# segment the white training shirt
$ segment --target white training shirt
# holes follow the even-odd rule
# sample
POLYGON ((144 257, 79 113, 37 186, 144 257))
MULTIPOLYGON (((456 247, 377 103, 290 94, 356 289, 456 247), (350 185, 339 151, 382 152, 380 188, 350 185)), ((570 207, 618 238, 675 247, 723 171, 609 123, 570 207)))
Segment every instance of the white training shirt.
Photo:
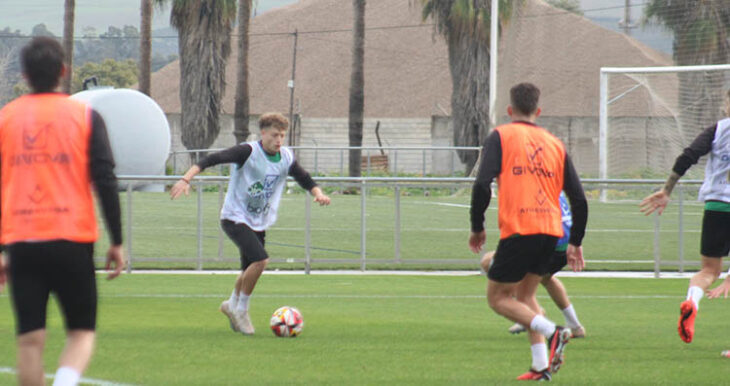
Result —
POLYGON ((273 162, 268 159, 260 143, 255 141, 246 143, 252 147, 252 153, 240 169, 236 164, 232 165, 227 194, 221 212, 221 219, 226 219, 238 223, 244 223, 256 231, 264 231, 275 223, 279 204, 289 170, 294 161, 293 153, 286 146, 280 149, 281 159, 277 162, 273 162))
POLYGON ((712 143, 712 148, 706 166, 704 181, 699 191, 699 200, 702 201, 714 200, 726 202, 730 202, 730 118, 718 121, 716 129, 715 136, 712 143))

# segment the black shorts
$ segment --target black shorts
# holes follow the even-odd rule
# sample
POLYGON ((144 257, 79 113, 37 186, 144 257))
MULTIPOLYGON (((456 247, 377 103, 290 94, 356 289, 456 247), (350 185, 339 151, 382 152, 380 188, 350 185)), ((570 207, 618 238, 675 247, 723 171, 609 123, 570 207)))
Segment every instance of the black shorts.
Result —
POLYGON ((253 230, 245 224, 223 219, 221 225, 223 230, 239 249, 241 265, 241 270, 244 271, 251 263, 268 259, 268 255, 264 248, 265 244, 265 231, 258 232, 253 230))
POLYGON ((704 210, 701 240, 701 255, 708 257, 715 257, 720 258, 726 256, 730 253, 730 212, 704 210))
POLYGON ((543 276, 549 272, 551 257, 554 252, 558 239, 557 237, 541 234, 536 235, 516 236, 500 240, 497 247, 495 255, 493 259, 493 263, 488 272, 488 278, 493 281, 505 283, 511 283, 521 281, 527 273, 532 273, 543 276))
POLYGON ((7 249, 10 264, 9 275, 12 301, 16 317, 16 331, 18 335, 45 328, 47 304, 50 292, 54 292, 64 316, 66 330, 96 330, 97 293, 93 255, 93 243, 78 243, 61 240, 45 242, 22 242, 8 245, 7 249))
POLYGON ((547 273, 551 276, 562 270, 567 264, 567 255, 566 251, 554 251, 551 256, 548 264, 547 273))

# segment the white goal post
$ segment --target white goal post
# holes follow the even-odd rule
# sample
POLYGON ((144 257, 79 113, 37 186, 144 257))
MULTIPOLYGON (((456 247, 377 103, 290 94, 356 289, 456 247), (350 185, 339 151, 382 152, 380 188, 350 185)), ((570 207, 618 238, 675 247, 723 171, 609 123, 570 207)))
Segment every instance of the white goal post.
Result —
MULTIPOLYGON (((611 130, 609 119, 609 107, 625 98, 622 110, 629 116, 635 118, 642 113, 638 108, 633 108, 637 101, 652 100, 646 104, 654 108, 653 115, 664 115, 665 122, 669 121, 676 126, 672 131, 680 134, 679 138, 696 128, 681 128, 681 114, 690 115, 685 105, 701 105, 707 103, 708 95, 707 89, 722 89, 722 93, 713 92, 713 109, 717 103, 717 97, 721 101, 730 81, 730 64, 717 65, 648 67, 603 67, 600 71, 600 98, 598 150, 599 168, 599 179, 606 179, 610 177, 609 136, 611 130), (623 74, 621 84, 612 89, 609 77, 623 74), (682 73, 697 73, 694 79, 689 74, 682 79, 682 73), (641 96, 633 95, 633 101, 626 97, 641 92, 641 96), (689 99, 698 95, 704 98, 689 99), (661 114, 656 112, 661 110, 661 114)), ((695 121, 702 122, 708 127, 711 123, 706 110, 703 115, 698 114, 695 121)), ((600 197, 605 200, 605 191, 600 197)), ((644 147, 650 147, 648 140, 644 147)), ((652 112, 646 115, 651 119, 652 112)), ((675 158, 678 154, 671 154, 675 158)), ((715 113, 720 114, 718 109, 715 113)))

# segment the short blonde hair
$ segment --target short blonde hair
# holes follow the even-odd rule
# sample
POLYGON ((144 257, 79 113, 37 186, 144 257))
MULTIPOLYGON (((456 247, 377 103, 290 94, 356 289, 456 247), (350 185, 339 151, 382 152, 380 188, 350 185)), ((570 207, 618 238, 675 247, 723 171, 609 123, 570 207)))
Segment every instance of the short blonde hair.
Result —
POLYGON ((289 121, 283 114, 279 113, 266 113, 260 116, 258 123, 260 130, 263 130, 271 127, 275 128, 279 130, 287 130, 289 125, 289 121))

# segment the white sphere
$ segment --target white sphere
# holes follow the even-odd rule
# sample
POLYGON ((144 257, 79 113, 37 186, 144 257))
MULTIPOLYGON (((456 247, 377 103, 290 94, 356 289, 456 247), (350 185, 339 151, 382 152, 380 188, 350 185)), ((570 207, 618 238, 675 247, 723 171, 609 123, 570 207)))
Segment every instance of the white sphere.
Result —
MULTIPOLYGON (((166 161, 169 155, 171 139, 169 124, 163 111, 155 101, 146 95, 135 90, 126 89, 100 88, 80 92, 72 95, 73 99, 84 101, 101 115, 105 123, 116 165, 114 174, 121 175, 164 175, 166 161)), ((123 188, 127 184, 119 183, 123 188)))

